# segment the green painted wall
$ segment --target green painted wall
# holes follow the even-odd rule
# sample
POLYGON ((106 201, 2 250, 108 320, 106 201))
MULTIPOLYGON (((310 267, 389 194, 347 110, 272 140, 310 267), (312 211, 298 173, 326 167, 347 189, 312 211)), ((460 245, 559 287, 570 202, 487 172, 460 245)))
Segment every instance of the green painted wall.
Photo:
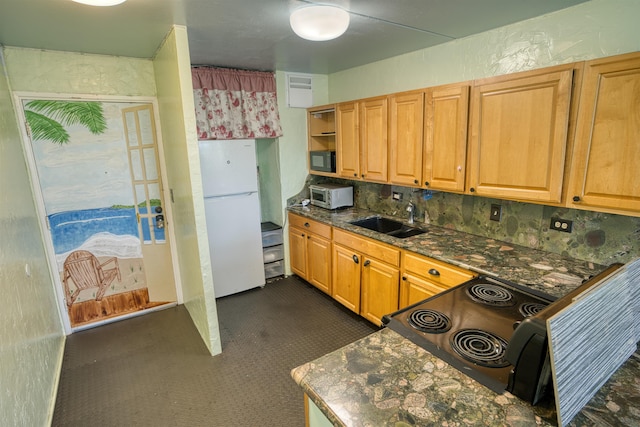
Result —
POLYGON ((64 345, 64 333, 41 235, 40 225, 34 203, 19 130, 12 104, 11 92, 0 50, 0 237, 0 342, 0 419, 3 426, 41 426, 50 425, 64 345))
MULTIPOLYGON (((186 28, 181 26, 175 26, 165 39, 154 57, 153 63, 163 138, 164 158, 169 187, 173 190, 173 225, 176 239, 174 257, 177 257, 180 268, 180 281, 184 302, 197 329, 212 354, 218 354, 222 351, 221 345, 206 229, 202 184, 200 174, 200 166, 188 44, 186 28)), ((171 195, 165 194, 165 200, 171 200, 171 195)))
POLYGON ((337 102, 449 83, 521 71, 640 50, 640 26, 637 21, 640 14, 640 2, 636 0, 594 0, 553 13, 425 49, 332 74, 329 77, 329 98, 331 102, 337 102))
MULTIPOLYGON (((280 204, 279 209, 286 227, 283 231, 287 236, 286 218, 284 214, 286 207, 286 200, 300 192, 303 188, 308 175, 307 166, 307 132, 306 109, 302 108, 288 108, 286 98, 286 77, 284 71, 276 71, 278 104, 283 134, 278 140, 279 151, 278 158, 281 170, 280 179, 280 204)), ((313 75, 313 97, 314 105, 328 104, 328 75, 313 75)), ((285 238, 285 271, 290 274, 288 254, 288 238, 285 238)))

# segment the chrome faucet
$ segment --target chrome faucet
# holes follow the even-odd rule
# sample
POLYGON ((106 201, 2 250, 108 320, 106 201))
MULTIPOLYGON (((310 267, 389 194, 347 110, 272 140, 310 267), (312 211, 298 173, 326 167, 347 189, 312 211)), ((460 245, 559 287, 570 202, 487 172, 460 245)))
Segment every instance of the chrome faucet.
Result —
POLYGON ((409 213, 409 217, 408 222, 409 224, 413 224, 414 222, 414 215, 415 207, 414 205, 410 200, 409 203, 406 209, 409 213))

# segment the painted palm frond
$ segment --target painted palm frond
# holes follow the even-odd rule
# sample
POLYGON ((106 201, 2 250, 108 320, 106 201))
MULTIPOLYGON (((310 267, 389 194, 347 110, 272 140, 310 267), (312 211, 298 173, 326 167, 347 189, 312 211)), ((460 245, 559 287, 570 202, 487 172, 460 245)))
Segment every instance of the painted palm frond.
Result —
MULTIPOLYGON (((26 113, 29 111, 38 113, 49 118, 52 125, 55 123, 61 127, 77 124, 83 125, 92 133, 96 135, 102 133, 106 130, 107 126, 102 106, 102 103, 93 101, 74 101, 52 100, 33 100, 25 103, 25 116, 33 132, 34 127, 26 113)), ((58 129, 52 129, 48 130, 43 127, 41 130, 45 137, 41 139, 47 139, 60 144, 68 142, 68 138, 64 141, 56 140, 45 136, 49 134, 49 131, 53 137, 58 134, 58 129)), ((41 126, 45 126, 46 122, 39 122, 41 126)))
POLYGON ((25 117, 31 131, 33 141, 34 140, 49 140, 58 144, 64 144, 68 142, 70 136, 61 124, 39 113, 27 110, 25 110, 25 117))

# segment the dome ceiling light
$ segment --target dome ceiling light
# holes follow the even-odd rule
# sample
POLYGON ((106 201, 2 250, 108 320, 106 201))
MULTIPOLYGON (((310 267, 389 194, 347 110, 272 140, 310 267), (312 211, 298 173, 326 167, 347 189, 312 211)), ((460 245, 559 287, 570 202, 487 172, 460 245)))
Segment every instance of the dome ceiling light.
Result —
POLYGON ((313 41, 324 41, 334 39, 342 35, 348 28, 350 19, 349 12, 338 7, 322 5, 310 6, 300 8, 292 12, 290 16, 290 23, 291 27, 296 34, 302 38, 313 41))
POLYGON ((72 1, 83 4, 94 6, 114 6, 122 3, 126 1, 127 0, 72 0, 72 1))

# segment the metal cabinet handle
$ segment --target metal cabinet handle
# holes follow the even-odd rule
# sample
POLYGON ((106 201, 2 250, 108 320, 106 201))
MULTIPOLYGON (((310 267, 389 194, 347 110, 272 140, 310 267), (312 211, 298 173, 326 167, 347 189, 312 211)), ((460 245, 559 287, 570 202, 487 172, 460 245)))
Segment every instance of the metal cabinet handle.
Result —
POLYGON ((370 265, 370 260, 366 260, 363 265, 366 267, 370 265))
POLYGON ((418 184, 419 181, 416 179, 414 179, 414 184, 418 184))
POLYGON ((468 190, 472 193, 476 191, 475 190, 472 186, 472 188, 469 189, 471 190, 468 190))
POLYGON ((429 186, 429 182, 427 181, 425 181, 425 186, 429 186))
POLYGON ((578 196, 574 196, 573 199, 574 202, 580 202, 581 200, 582 199, 578 196))
POLYGON ((304 226, 306 227, 310 227, 310 224, 307 222, 305 222, 304 226))
POLYGON ((405 277, 404 275, 402 278, 403 281, 406 281, 407 279, 406 275, 405 277))
POLYGON ((437 270, 433 268, 428 271, 429 275, 440 276, 440 272, 437 270))
POLYGON ((357 255, 354 254, 352 258, 353 258, 353 261, 357 264, 359 263, 359 259, 357 255))

